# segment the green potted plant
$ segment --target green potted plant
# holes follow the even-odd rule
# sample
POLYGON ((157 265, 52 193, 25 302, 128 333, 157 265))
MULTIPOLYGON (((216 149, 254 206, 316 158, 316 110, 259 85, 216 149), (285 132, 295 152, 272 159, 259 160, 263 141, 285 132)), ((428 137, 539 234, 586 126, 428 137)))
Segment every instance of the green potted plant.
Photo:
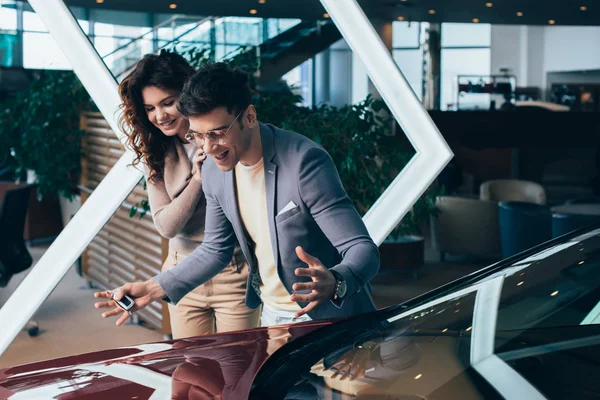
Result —
POLYGON ((74 73, 70 71, 59 71, 45 70, 14 100, 4 104, 0 112, 0 162, 12 169, 17 177, 29 176, 33 178, 27 183, 34 183, 38 199, 30 204, 29 214, 36 217, 31 219, 29 229, 35 229, 38 233, 30 232, 33 238, 54 236, 61 231, 63 223, 60 212, 59 197, 67 201, 72 201, 76 196, 81 163, 81 140, 83 132, 80 128, 80 113, 94 108, 89 96, 74 73))

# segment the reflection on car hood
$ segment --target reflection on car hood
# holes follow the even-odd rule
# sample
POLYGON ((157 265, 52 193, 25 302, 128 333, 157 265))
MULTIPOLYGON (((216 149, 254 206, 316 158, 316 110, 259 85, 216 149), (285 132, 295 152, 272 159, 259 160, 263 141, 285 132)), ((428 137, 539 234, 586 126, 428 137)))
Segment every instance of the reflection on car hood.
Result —
POLYGON ((224 399, 247 399, 251 384, 257 371, 268 357, 286 343, 328 324, 328 322, 310 323, 221 334, 120 348, 23 365, 0 370, 0 398, 21 399, 41 398, 70 399, 76 398, 97 399, 124 398, 148 399, 181 398, 212 398, 213 394, 222 393, 224 399))

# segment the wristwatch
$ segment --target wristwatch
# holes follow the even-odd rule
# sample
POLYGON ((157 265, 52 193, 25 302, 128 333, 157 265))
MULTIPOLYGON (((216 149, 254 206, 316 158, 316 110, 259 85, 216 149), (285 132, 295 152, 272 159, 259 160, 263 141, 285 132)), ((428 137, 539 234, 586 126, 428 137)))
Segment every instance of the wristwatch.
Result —
POLYGON ((330 269, 331 272, 334 276, 336 280, 336 285, 333 297, 334 300, 341 300, 346 296, 347 290, 347 284, 344 279, 342 275, 335 271, 331 270, 330 269))

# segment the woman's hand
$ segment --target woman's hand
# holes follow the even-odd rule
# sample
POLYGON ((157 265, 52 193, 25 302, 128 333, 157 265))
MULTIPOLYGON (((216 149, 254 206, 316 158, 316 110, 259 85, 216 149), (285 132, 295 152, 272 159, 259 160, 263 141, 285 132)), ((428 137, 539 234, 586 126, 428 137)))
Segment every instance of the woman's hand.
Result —
POLYGON ((202 181, 201 172, 202 166, 207 157, 203 150, 202 149, 198 149, 196 153, 196 157, 193 163, 192 174, 192 178, 197 180, 200 182, 202 181))

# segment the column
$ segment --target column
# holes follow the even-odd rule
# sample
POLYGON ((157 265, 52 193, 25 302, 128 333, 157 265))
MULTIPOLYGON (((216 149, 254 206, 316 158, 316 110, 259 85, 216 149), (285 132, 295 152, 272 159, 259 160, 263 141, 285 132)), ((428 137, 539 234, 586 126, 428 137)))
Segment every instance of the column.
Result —
POLYGON ((441 72, 441 25, 438 23, 430 23, 428 28, 424 29, 423 58, 423 103, 426 109, 431 110, 439 110, 441 105, 441 94, 440 90, 441 72))

